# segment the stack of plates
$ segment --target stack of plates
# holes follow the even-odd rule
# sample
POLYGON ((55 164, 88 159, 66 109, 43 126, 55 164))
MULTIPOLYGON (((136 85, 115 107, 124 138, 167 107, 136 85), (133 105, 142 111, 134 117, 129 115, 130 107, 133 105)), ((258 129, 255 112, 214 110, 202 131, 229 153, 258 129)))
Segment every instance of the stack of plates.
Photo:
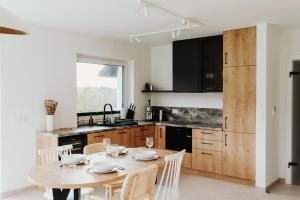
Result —
POLYGON ((113 161, 107 160, 102 160, 104 161, 99 161, 92 163, 92 165, 91 166, 93 171, 97 173, 109 173, 117 171, 118 167, 117 169, 117 163, 113 161))
POLYGON ((159 157, 155 151, 141 150, 140 150, 134 154, 134 159, 139 160, 154 160, 158 158, 159 157))
POLYGON ((66 165, 77 164, 85 163, 87 160, 87 158, 82 154, 73 154, 69 155, 65 156, 65 157, 61 162, 66 165))

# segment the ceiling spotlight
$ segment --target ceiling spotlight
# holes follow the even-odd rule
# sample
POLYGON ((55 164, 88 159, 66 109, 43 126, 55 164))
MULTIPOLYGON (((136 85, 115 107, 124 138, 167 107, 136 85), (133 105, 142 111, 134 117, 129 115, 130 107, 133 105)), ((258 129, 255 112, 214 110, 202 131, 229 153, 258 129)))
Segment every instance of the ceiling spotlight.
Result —
POLYGON ((134 37, 135 42, 140 43, 141 43, 141 41, 138 37, 134 37))
POLYGON ((171 34, 173 39, 176 39, 176 35, 175 31, 172 31, 171 34))
POLYGON ((191 25, 191 23, 189 19, 185 18, 182 20, 182 24, 187 27, 190 27, 191 25))
POLYGON ((147 4, 145 3, 143 3, 143 7, 144 15, 147 17, 149 14, 149 9, 147 4))
POLYGON ((133 43, 134 43, 134 38, 132 37, 130 37, 130 42, 133 43))
POLYGON ((181 30, 177 30, 175 36, 176 34, 176 38, 179 38, 181 33, 181 30))

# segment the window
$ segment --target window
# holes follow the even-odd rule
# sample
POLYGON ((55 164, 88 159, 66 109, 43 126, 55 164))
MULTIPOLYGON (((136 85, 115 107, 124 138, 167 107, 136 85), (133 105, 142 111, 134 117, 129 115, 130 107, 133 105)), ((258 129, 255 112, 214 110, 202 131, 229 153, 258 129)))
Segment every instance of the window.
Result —
POLYGON ((120 110, 123 106, 123 97, 124 67, 122 66, 106 64, 98 64, 83 62, 77 62, 77 113, 84 115, 88 115, 92 113, 99 112, 103 112, 104 105, 109 102, 112 106, 114 111, 120 110))

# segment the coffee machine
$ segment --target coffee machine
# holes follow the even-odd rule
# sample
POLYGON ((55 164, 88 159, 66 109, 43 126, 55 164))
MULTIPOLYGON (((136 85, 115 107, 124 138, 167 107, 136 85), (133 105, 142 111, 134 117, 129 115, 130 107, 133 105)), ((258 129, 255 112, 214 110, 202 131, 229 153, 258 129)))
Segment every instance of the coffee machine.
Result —
POLYGON ((153 113, 151 105, 151 100, 148 100, 148 105, 146 107, 146 119, 147 121, 151 121, 153 117, 153 113))

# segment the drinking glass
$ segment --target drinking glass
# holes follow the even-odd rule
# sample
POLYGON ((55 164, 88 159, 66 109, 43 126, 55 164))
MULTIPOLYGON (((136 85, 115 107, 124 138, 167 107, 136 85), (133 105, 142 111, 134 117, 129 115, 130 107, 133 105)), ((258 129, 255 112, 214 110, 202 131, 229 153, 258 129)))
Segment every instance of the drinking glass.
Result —
POLYGON ((117 144, 111 144, 110 149, 110 154, 111 154, 114 159, 115 157, 115 160, 117 160, 119 153, 119 145, 117 144))
POLYGON ((105 149, 106 153, 108 153, 111 143, 110 138, 103 138, 103 142, 105 149))
POLYGON ((150 149, 153 145, 154 144, 153 137, 147 137, 146 140, 146 145, 149 149, 150 151, 150 149))

